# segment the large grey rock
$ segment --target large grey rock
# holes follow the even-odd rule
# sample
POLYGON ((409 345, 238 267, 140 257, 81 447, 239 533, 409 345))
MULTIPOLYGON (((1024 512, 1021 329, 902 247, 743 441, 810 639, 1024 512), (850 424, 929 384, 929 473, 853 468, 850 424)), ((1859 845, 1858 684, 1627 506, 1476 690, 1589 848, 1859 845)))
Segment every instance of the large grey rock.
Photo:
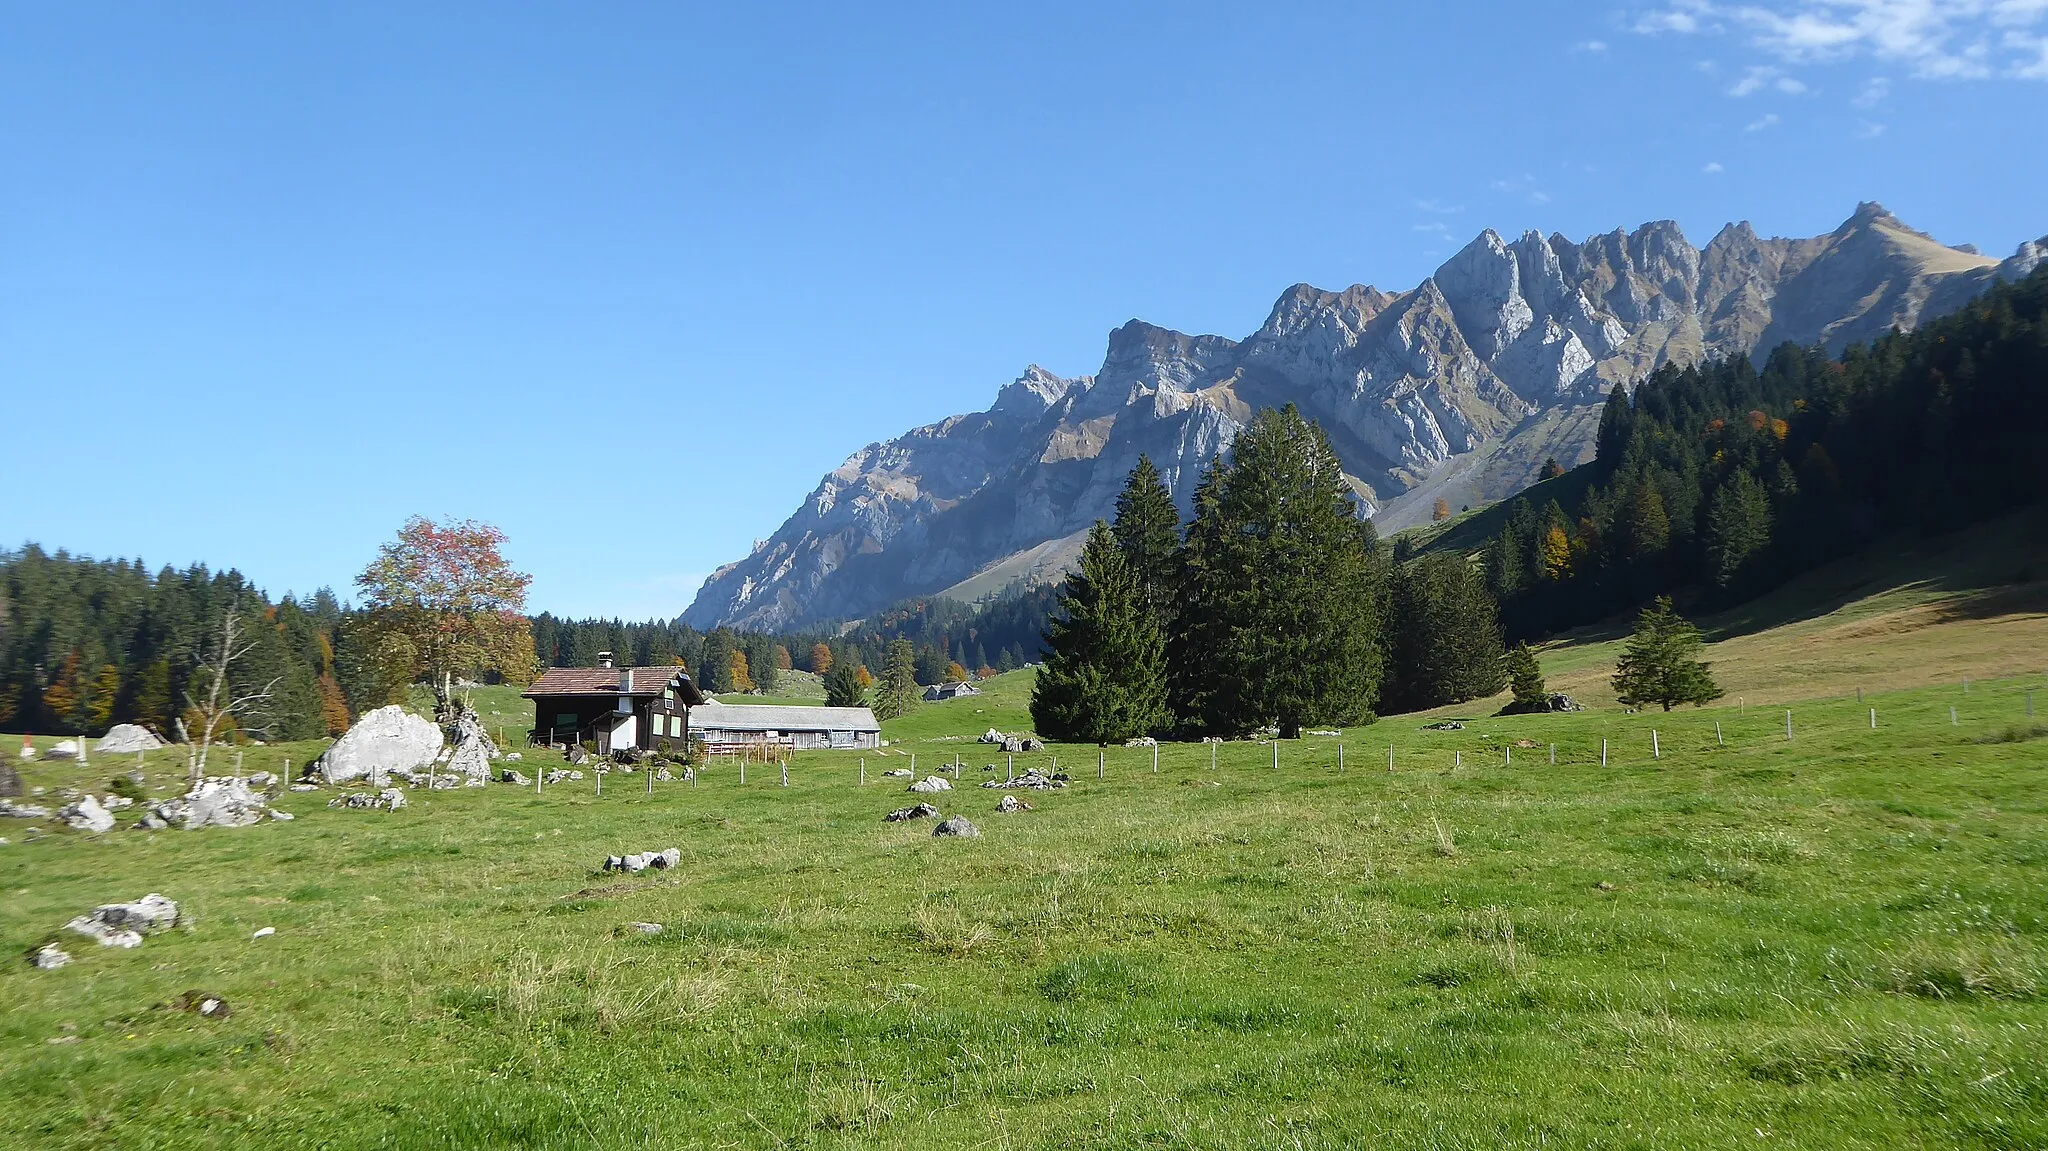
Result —
POLYGON ((972 838, 979 837, 981 833, 977 826, 963 817, 955 816, 942 821, 934 829, 934 837, 959 837, 972 838))
POLYGON ((907 791, 918 793, 933 793, 952 790, 951 783, 942 777, 934 775, 912 783, 908 786, 907 791))
POLYGON ((88 794, 59 810, 58 814, 71 829, 97 834, 111 830, 115 823, 114 816, 92 796, 88 794))
POLYGON ((38 969, 53 970, 68 965, 73 958, 56 943, 46 943, 32 951, 29 957, 30 964, 38 969))
POLYGON ((928 803, 920 803, 913 806, 891 811, 884 816, 885 821, 894 822, 902 822, 937 817, 941 814, 939 810, 928 803))
POLYGON ((80 749, 79 743, 74 740, 63 740, 53 745, 44 755, 44 759, 55 760, 69 760, 78 758, 80 749))
POLYGON ((166 745, 153 733, 139 725, 123 723, 113 726, 97 743, 95 749, 103 753, 132 753, 161 749, 166 745))
POLYGON ((310 768, 331 783, 363 782, 373 787, 385 787, 393 770, 422 770, 434 763, 445 743, 440 726, 408 712, 396 704, 366 713, 333 745, 310 768))
POLYGON ((141 945, 145 936, 167 930, 177 924, 179 913, 177 903, 158 893, 151 893, 133 902, 102 905, 85 915, 74 918, 65 925, 66 930, 91 937, 102 946, 132 948, 141 945))

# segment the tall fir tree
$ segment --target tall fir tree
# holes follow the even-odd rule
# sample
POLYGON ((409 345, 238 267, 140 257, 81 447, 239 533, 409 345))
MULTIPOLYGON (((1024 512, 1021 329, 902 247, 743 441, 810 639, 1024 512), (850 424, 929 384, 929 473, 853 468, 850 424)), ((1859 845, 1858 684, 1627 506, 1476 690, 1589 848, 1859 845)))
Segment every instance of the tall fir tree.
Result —
POLYGON ((1651 607, 1643 611, 1611 678, 1620 702, 1629 707, 1655 703, 1667 712, 1680 703, 1703 705, 1724 695, 1709 673, 1709 665, 1696 659, 1703 643, 1697 628, 1677 614, 1669 596, 1658 596, 1651 607))
POLYGON ((1464 555, 1455 552, 1430 553, 1402 567, 1396 577, 1393 601, 1393 661, 1390 675, 1391 703, 1405 710, 1418 710, 1492 695, 1504 687, 1503 648, 1497 611, 1482 576, 1464 555))
POLYGON ((1106 744, 1165 729, 1169 722, 1164 639, 1155 609, 1110 527, 1099 520, 1091 529, 1077 568, 1062 587, 1056 612, 1045 635, 1047 655, 1034 683, 1030 706, 1037 732, 1057 740, 1106 744))
POLYGON ((1196 512, 1184 553, 1184 588, 1174 645, 1191 724, 1206 732, 1233 735, 1271 724, 1291 738, 1306 724, 1370 721, 1379 683, 1377 597, 1369 582, 1372 571, 1350 488, 1322 430, 1291 406, 1260 412, 1235 439, 1230 463, 1213 468, 1196 493, 1196 512))
POLYGON ((1762 484, 1746 470, 1735 474, 1715 492, 1708 515, 1706 542, 1708 571, 1715 583, 1723 589, 1733 588, 1754 560, 1768 544, 1770 531, 1770 505, 1762 484))
POLYGON ((1523 713, 1548 709, 1548 695, 1540 664, 1533 652, 1526 643, 1519 643, 1508 653, 1506 664, 1512 699, 1510 710, 1523 713))
POLYGON ((861 667, 853 660, 841 660, 831 664, 824 678, 827 706, 838 707, 864 707, 869 705, 867 690, 860 677, 861 667))
POLYGON ((1149 457, 1141 454, 1117 499, 1112 530, 1134 580, 1163 628, 1168 626, 1174 613, 1180 546, 1180 519, 1164 480, 1149 457))
POLYGON ((916 678, 916 656, 914 647, 908 640, 899 638, 889 643, 884 671, 877 689, 875 711, 878 717, 885 720, 905 715, 918 705, 921 697, 916 678))

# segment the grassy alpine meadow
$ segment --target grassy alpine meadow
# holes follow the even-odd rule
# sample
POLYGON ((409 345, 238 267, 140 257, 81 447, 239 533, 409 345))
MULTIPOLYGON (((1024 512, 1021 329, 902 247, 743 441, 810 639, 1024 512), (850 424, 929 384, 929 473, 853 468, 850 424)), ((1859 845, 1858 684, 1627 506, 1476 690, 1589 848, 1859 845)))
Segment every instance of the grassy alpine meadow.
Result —
MULTIPOLYGON (((296 821, 229 830, 71 834, 44 821, 0 820, 0 931, 16 956, 56 936, 76 961, 50 972, 13 960, 0 973, 0 1144, 28 1147, 637 1148, 702 1147, 2042 1147, 2048 1134, 2048 682, 2037 676, 1795 702, 1789 742, 1783 705, 1491 719, 1474 707, 1459 731, 1426 730, 1438 713, 1279 744, 1178 745, 1103 750, 1062 745, 1017 761, 1071 772, 1068 790, 1019 793, 1035 810, 999 816, 981 730, 1020 728, 1030 673, 892 723, 888 754, 839 754, 802 754, 789 773, 715 765, 695 785, 627 775, 554 787, 416 791, 398 813, 327 810, 328 791, 281 796, 296 821), (126 952, 55 933, 73 914, 154 891, 178 899, 190 922, 126 952), (921 775, 962 756, 961 784, 935 801, 983 828, 979 840, 934 839, 931 822, 887 823, 913 752, 921 775), (680 871, 603 875, 605 854, 676 846, 680 871), (194 988, 226 998, 233 1015, 213 1021, 177 1007, 194 988)), ((132 756, 24 768, 32 787, 103 786, 132 756)), ((316 744, 245 749, 247 771, 305 762, 316 744)), ((182 764, 153 752, 149 786, 172 784, 182 764)), ((516 722, 514 694, 478 702, 516 722)))

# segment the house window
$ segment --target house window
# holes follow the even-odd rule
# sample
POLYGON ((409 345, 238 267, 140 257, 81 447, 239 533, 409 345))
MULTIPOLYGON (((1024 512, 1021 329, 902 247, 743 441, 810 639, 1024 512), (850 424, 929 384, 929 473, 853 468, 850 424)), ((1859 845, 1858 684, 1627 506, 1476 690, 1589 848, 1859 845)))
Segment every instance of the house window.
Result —
POLYGON ((683 732, 683 721, 681 716, 671 716, 669 720, 670 735, 676 737, 682 736, 683 732))
POLYGON ((565 728, 574 728, 578 726, 578 715, 574 713, 557 713, 553 726, 565 728))
POLYGON ((672 688, 664 689, 663 695, 664 701, 673 701, 674 697, 674 692, 672 688))

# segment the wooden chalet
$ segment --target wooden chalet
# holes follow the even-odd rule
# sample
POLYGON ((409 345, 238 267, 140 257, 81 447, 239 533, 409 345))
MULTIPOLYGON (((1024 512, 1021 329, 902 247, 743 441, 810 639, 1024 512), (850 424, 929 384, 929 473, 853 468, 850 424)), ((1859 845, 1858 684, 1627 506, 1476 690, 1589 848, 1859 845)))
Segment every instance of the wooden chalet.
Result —
POLYGON ((666 745, 679 752, 686 748, 690 735, 690 709, 707 701, 681 666, 615 668, 610 652, 603 652, 596 668, 550 668, 522 696, 534 701, 537 716, 529 741, 540 746, 590 741, 601 755, 626 747, 655 751, 666 745))

